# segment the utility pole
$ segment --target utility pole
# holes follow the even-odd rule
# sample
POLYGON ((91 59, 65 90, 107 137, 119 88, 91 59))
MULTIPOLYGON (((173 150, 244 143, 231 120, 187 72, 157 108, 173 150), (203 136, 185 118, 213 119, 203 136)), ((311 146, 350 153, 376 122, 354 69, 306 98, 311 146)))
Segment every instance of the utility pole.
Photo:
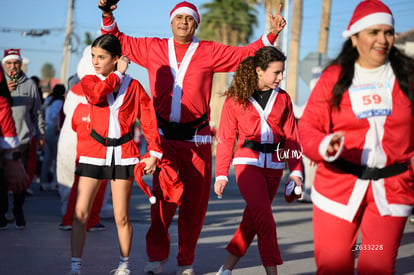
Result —
POLYGON ((63 50, 63 57, 61 65, 60 82, 64 84, 67 88, 68 80, 68 75, 70 62, 71 52, 72 50, 71 39, 73 32, 73 24, 72 20, 75 0, 69 0, 68 13, 67 21, 66 26, 65 38, 63 50))
POLYGON ((328 41, 329 31, 330 22, 331 4, 331 0, 323 0, 321 17, 321 21, 319 39, 318 52, 321 54, 326 54, 327 52, 328 41))
POLYGON ((296 102, 297 95, 298 77, 299 54, 300 46, 300 40, 302 24, 302 16, 303 0, 293 0, 293 8, 291 18, 290 41, 288 63, 289 61, 288 68, 287 91, 291 98, 292 102, 296 102))

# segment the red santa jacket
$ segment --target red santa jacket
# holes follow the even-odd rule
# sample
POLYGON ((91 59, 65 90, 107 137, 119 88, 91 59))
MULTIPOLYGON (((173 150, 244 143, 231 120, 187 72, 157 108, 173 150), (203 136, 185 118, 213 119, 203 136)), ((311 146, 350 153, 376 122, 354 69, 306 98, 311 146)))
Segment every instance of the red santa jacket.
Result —
POLYGON ((12 111, 11 106, 7 99, 0 95, 0 149, 11 149, 19 147, 19 139, 18 139, 14 122, 12 115, 12 111))
MULTIPOLYGON (((97 76, 93 75, 88 75, 82 78, 81 82, 82 88, 89 103, 89 111, 90 121, 88 131, 91 132, 93 130, 103 137, 114 138, 119 138, 131 132, 133 124, 138 117, 143 132, 148 141, 148 151, 153 155, 159 158, 162 156, 156 118, 154 108, 151 100, 140 83, 127 75, 121 80, 116 73, 111 73, 106 79, 102 80, 97 76), (121 85, 117 96, 115 99, 113 92, 117 85, 121 85)), ((132 165, 138 163, 140 155, 133 139, 119 146, 113 147, 111 146, 105 147, 90 136, 86 138, 78 141, 79 159, 79 163, 86 163, 100 166, 105 165, 111 165, 113 155, 116 165, 132 165)))
MULTIPOLYGON (((340 110, 332 109, 330 105, 333 88, 338 79, 340 72, 340 66, 330 66, 322 75, 311 94, 302 117, 299 121, 299 132, 305 155, 318 164, 312 192, 312 200, 318 207, 327 212, 347 220, 352 221, 364 196, 369 184, 372 184, 375 200, 381 215, 408 216, 411 212, 411 206, 414 202, 414 178, 411 171, 407 171, 396 176, 377 180, 362 180, 353 175, 344 173, 329 163, 340 156, 329 157, 325 156, 326 148, 322 149, 332 133, 342 131, 346 133, 343 142, 343 150, 340 157, 355 164, 372 166, 369 162, 380 168, 394 164, 406 162, 414 153, 414 118, 411 112, 411 106, 407 97, 401 90, 389 64, 385 68, 388 73, 383 79, 382 87, 390 87, 382 96, 391 98, 390 104, 391 114, 358 119, 353 108, 352 95, 349 90, 344 93, 340 105, 340 110), (379 151, 367 160, 367 156, 374 146, 379 151)), ((371 98, 368 94, 360 101, 366 101, 371 98)), ((360 86, 368 86, 368 82, 360 86)))
MULTIPOLYGON (((9 102, 6 97, 0 95, 0 149, 11 149, 16 148, 20 145, 15 126, 12 114, 11 106, 9 102)), ((3 67, 0 66, 0 84, 1 88, 4 93, 9 93, 7 86, 6 79, 4 75, 3 67)))
POLYGON ((277 87, 272 93, 264 109, 264 110, 253 97, 249 97, 249 102, 245 108, 231 98, 226 98, 222 111, 217 142, 216 159, 216 179, 227 179, 229 167, 233 158, 233 165, 244 164, 275 169, 285 169, 285 160, 287 160, 290 171, 296 175, 302 177, 302 167, 301 165, 302 153, 298 138, 297 130, 291 100, 288 94, 277 87), (271 153, 265 153, 253 150, 242 146, 246 139, 260 143, 281 144, 279 148, 271 153), (233 149, 237 140, 237 144, 233 157, 233 149))
MULTIPOLYGON (((157 114, 167 121, 174 122, 189 123, 207 114, 210 118, 210 110, 209 106, 211 95, 212 81, 214 73, 235 71, 238 65, 246 56, 251 55, 260 48, 271 43, 265 35, 258 40, 245 47, 233 47, 210 41, 199 41, 195 38, 186 53, 179 67, 178 66, 174 48, 173 38, 168 39, 150 38, 137 38, 128 36, 120 32, 112 17, 104 17, 101 30, 103 34, 109 33, 118 37, 122 45, 122 52, 134 62, 148 70, 151 94, 157 114)), ((205 127, 199 131, 197 135, 211 136, 209 127, 205 127)))

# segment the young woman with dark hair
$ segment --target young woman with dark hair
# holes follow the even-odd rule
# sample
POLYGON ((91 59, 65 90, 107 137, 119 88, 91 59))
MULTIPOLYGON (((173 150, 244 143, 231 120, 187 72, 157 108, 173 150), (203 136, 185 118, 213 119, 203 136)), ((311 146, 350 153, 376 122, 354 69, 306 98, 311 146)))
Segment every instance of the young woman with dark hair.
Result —
POLYGON ((81 85, 89 105, 89 113, 84 118, 87 123, 88 135, 78 135, 77 153, 79 157, 79 163, 75 172, 79 177, 78 193, 72 230, 72 269, 71 274, 80 274, 81 259, 86 236, 86 228, 92 204, 100 185, 103 180, 111 180, 111 186, 115 220, 117 228, 120 251, 120 261, 117 269, 112 274, 130 274, 129 266, 129 257, 132 240, 132 227, 129 217, 129 207, 134 176, 134 167, 140 160, 140 153, 133 140, 131 132, 136 119, 138 118, 148 142, 148 149, 150 156, 140 161, 146 164, 144 173, 153 174, 156 168, 156 161, 162 157, 162 152, 159 144, 160 140, 158 132, 155 113, 151 99, 139 82, 133 79, 125 73, 128 67, 129 61, 122 53, 119 40, 113 35, 108 34, 98 37, 92 44, 92 61, 97 75, 87 75, 82 78, 81 85))

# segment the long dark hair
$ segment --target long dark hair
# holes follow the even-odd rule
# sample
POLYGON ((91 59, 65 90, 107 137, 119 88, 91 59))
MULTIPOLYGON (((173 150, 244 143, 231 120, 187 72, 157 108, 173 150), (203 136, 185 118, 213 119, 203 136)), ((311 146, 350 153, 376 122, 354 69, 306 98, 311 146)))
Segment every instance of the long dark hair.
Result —
POLYGON ((2 67, 0 64, 0 96, 2 96, 6 98, 10 104, 11 106, 13 103, 13 101, 9 90, 7 85, 7 81, 2 67))
POLYGON ((105 50, 110 53, 112 57, 121 56, 122 56, 122 48, 119 40, 116 36, 109 34, 105 34, 96 38, 93 42, 91 46, 92 48, 95 47, 101 48, 105 50))
POLYGON ((246 106, 248 98, 252 95, 257 87, 258 82, 258 78, 256 68, 259 67, 263 70, 267 70, 269 63, 277 61, 285 62, 286 56, 278 49, 272 46, 265 46, 256 51, 255 55, 247 57, 240 63, 235 73, 230 86, 224 94, 233 98, 237 102, 246 106))
POLYGON ((65 92, 66 90, 64 85, 62 84, 56 84, 53 89, 52 92, 48 97, 51 97, 51 99, 49 103, 48 102, 48 106, 52 104, 54 100, 64 100, 65 92))
MULTIPOLYGON (((331 107, 339 110, 339 106, 342 99, 342 96, 347 89, 351 86, 354 75, 354 65, 359 56, 357 49, 353 47, 350 37, 348 40, 344 42, 343 46, 339 54, 327 67, 331 65, 337 65, 341 66, 341 70, 339 78, 332 91, 332 96, 331 107)), ((399 85, 404 94, 407 96, 411 104, 412 114, 414 114, 414 60, 401 52, 393 45, 389 54, 389 59, 390 63, 399 85)))

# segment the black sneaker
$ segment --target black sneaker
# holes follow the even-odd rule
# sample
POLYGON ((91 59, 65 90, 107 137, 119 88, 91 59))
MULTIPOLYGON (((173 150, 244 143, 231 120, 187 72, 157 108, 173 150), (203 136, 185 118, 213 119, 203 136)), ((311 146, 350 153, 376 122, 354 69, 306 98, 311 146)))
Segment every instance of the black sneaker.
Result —
POLYGON ((17 229, 24 229, 26 225, 25 217, 24 216, 23 211, 20 207, 20 209, 14 209, 13 212, 15 218, 16 226, 17 229))
POLYGON ((6 221, 9 223, 13 223, 15 220, 14 215, 11 213, 6 213, 5 216, 6 221))
POLYGON ((59 229, 65 231, 70 231, 72 230, 72 226, 70 225, 65 225, 61 223, 59 226, 59 229))
POLYGON ((93 227, 90 228, 86 231, 91 232, 101 231, 105 230, 105 226, 103 224, 99 223, 97 224, 93 227))
POLYGON ((0 215, 0 230, 4 230, 8 229, 8 223, 4 215, 0 215))

